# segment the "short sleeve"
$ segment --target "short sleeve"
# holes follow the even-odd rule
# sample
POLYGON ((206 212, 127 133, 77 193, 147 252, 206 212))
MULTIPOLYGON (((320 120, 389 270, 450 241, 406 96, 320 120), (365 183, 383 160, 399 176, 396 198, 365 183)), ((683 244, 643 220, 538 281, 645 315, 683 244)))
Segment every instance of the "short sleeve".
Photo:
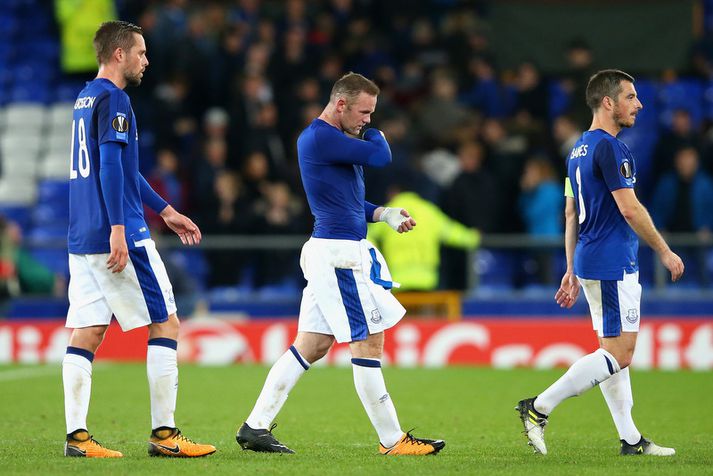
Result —
POLYGON ((632 160, 617 144, 612 144, 612 141, 606 140, 602 140, 597 146, 594 159, 599 167, 603 178, 609 190, 612 191, 623 188, 634 188, 634 172, 632 160))
POLYGON ((564 191, 564 195, 565 197, 574 198, 574 195, 570 179, 571 178, 567 177, 565 178, 564 191))
POLYGON ((117 89, 111 91, 106 95, 99 99, 97 106, 97 122, 99 145, 103 144, 107 142, 118 142, 122 144, 128 144, 128 134, 130 127, 130 121, 132 116, 130 103, 128 97, 123 91, 117 89))

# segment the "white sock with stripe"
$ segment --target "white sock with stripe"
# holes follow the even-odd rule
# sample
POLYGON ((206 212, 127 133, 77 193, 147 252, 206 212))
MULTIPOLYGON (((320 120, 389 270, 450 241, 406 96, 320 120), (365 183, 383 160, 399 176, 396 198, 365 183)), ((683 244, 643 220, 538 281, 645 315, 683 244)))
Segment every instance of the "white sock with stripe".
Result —
POLYGON ((63 380, 66 426, 68 435, 79 429, 87 429, 87 417, 91 393, 93 353, 85 349, 69 346, 63 360, 62 367, 62 376, 63 380))
POLYGON ((299 379, 309 367, 306 361, 299 353, 293 345, 272 365, 259 396, 252 411, 246 420, 248 426, 253 429, 268 429, 288 398, 288 395, 299 379))
POLYGON ((174 416, 176 405, 178 382, 177 353, 177 341, 169 338, 156 338, 148 340, 147 357, 147 372, 149 387, 151 408, 152 430, 162 427, 175 428, 174 416))
POLYGON ((627 367, 600 384, 600 388, 608 406, 620 438, 633 445, 639 442, 641 438, 641 434, 634 423, 631 413, 633 405, 633 397, 630 379, 629 368, 627 367))
POLYGON ((584 356, 575 362, 564 375, 538 396, 534 402, 535 409, 541 413, 547 415, 565 399, 579 395, 610 378, 614 374, 620 371, 619 365, 615 358, 607 351, 600 348, 594 352, 584 356))
POLYGON ((403 436, 394 405, 386 389, 379 359, 352 358, 354 381, 357 393, 379 438, 382 445, 388 448, 396 444, 403 436))

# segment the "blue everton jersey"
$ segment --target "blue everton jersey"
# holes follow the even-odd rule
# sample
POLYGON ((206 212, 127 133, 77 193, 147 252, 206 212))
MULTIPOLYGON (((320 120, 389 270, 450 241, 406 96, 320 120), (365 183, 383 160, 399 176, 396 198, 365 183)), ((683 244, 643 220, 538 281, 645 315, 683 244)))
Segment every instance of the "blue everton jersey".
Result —
POLYGON ((148 229, 144 218, 140 190, 138 159, 138 138, 136 120, 127 94, 108 80, 99 78, 87 83, 85 87, 79 94, 74 107, 72 131, 70 182, 70 221, 68 235, 68 251, 74 254, 93 254, 110 252, 109 240, 111 228, 103 195, 100 177, 101 164, 99 146, 112 140, 122 145, 121 163, 124 177, 123 200, 123 212, 127 243, 130 249, 134 248, 134 242, 149 237, 148 229))
POLYGON ((365 140, 349 137, 335 127, 320 119, 315 119, 300 135, 297 141, 298 158, 302 181, 310 208, 315 220, 313 236, 317 238, 360 240, 366 238, 367 228, 367 219, 365 211, 365 195, 363 166, 384 166, 392 160, 389 145, 377 129, 368 129, 364 135, 365 140))
POLYGON ((574 271, 577 276, 587 279, 608 280, 622 280, 625 273, 632 273, 638 271, 638 238, 620 212, 611 192, 623 188, 633 188, 636 180, 636 170, 633 157, 625 144, 601 129, 585 132, 573 148, 567 160, 567 169, 577 207, 579 226, 579 235, 574 258, 574 271))

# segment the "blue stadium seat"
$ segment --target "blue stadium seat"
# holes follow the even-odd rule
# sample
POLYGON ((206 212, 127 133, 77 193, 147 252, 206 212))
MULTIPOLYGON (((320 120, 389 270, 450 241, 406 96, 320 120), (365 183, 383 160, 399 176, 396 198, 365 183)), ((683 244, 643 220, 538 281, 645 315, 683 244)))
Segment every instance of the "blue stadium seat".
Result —
POLYGON ((568 93, 562 88, 561 81, 557 80, 553 80, 549 82, 548 90, 549 88, 549 115, 551 119, 563 114, 566 112, 570 104, 570 98, 568 93))
POLYGON ((9 102, 26 103, 34 103, 47 104, 51 99, 49 87, 45 83, 29 81, 17 83, 9 90, 9 102))
POLYGON ((38 183, 38 203, 48 203, 58 201, 68 203, 69 197, 69 181, 63 180, 43 180, 38 183))
POLYGON ((690 113, 694 127, 698 127, 703 119, 703 93, 704 89, 701 81, 693 79, 682 79, 674 82, 662 85, 659 90, 660 116, 660 122, 667 128, 671 126, 672 116, 677 109, 685 109, 690 113))
POLYGON ((24 233, 29 228, 31 219, 31 207, 19 206, 14 206, 0 205, 0 216, 3 216, 19 225, 24 233))
POLYGON ((75 81, 64 81, 59 83, 54 92, 54 102, 70 102, 74 103, 76 99, 78 94, 84 87, 84 83, 79 82, 75 81))
POLYGON ((33 227, 26 235, 26 240, 32 244, 40 246, 49 243, 55 243, 62 240, 66 240, 67 237, 68 227, 66 222, 62 223, 43 224, 42 226, 33 227))
POLYGON ((478 289, 502 290, 506 290, 512 289, 514 282, 514 264, 512 254, 506 251, 479 249, 475 255, 475 271, 478 277, 478 289))
POLYGON ((64 275, 69 277, 68 253, 66 249, 60 248, 33 248, 29 250, 32 257, 39 262, 55 273, 64 275))
POLYGON ((197 249, 178 249, 173 250, 166 254, 166 259, 170 259, 172 263, 189 274, 195 279, 201 291, 206 288, 207 278, 209 270, 209 266, 204 255, 203 250, 197 249))

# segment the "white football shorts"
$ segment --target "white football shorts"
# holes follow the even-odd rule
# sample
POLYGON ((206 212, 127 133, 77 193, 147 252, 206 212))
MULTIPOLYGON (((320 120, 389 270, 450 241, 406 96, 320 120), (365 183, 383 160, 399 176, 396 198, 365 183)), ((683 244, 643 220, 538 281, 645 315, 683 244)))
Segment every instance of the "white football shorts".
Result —
POLYGON ((167 321, 169 316, 177 311, 171 285, 164 265, 157 251, 153 240, 145 239, 135 243, 136 249, 129 249, 129 259, 125 268, 121 273, 112 273, 105 264, 110 254, 69 254, 70 279, 68 293, 70 304, 66 324, 67 328, 81 328, 99 325, 108 325, 114 314, 123 331, 167 321))
POLYGON ((623 332, 638 332, 640 323, 640 305, 642 288, 638 281, 638 272, 623 275, 623 279, 619 281, 597 280, 578 278, 588 302, 592 319, 593 327, 600 337, 613 337, 618 336, 623 332))
POLYGON ((391 292, 391 276, 383 256, 367 239, 359 241, 311 238, 304 244, 301 252, 300 265, 308 283, 304 290, 300 308, 298 331, 332 335, 339 343, 365 340, 369 334, 379 333, 397 324, 406 312, 391 292))

